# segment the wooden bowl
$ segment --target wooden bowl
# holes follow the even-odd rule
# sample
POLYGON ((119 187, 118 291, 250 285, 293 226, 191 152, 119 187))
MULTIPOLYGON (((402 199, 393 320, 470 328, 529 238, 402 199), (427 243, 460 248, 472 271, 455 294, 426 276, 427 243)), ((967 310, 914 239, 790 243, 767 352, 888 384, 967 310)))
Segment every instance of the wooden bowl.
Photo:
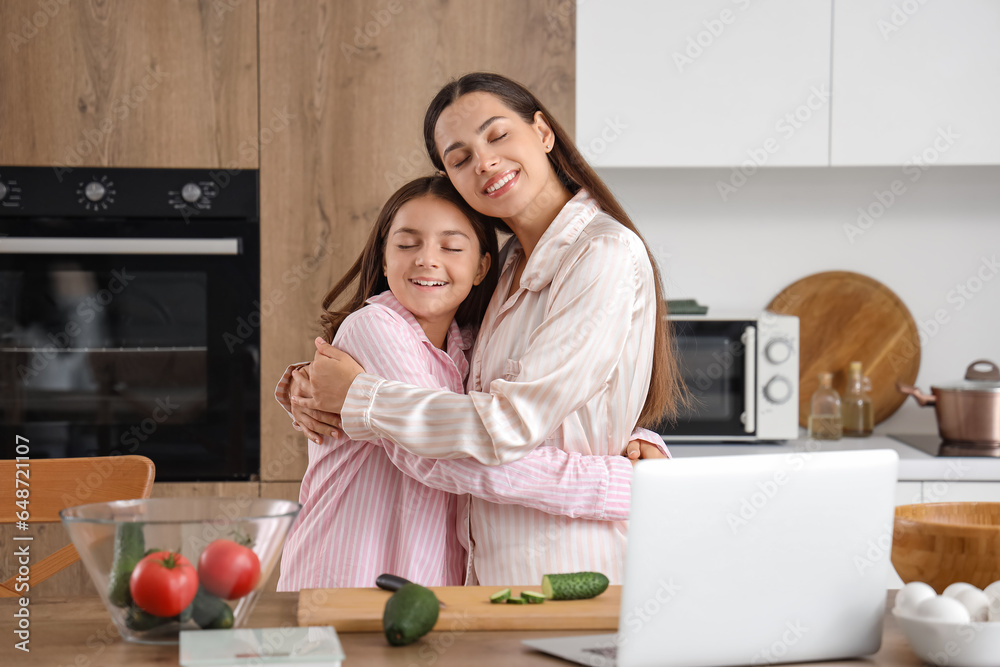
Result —
POLYGON ((897 507, 895 514, 891 561, 900 577, 906 583, 920 581, 929 584, 940 595, 948 585, 957 582, 967 582, 982 589, 1000 579, 1000 503, 972 502, 955 502, 906 505, 897 507))

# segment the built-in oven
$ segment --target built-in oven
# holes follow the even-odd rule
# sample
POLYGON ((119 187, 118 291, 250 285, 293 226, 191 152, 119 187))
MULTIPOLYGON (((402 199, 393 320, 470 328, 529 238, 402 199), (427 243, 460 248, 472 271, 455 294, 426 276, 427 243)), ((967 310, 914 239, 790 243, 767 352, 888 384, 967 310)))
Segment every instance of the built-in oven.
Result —
POLYGON ((249 479, 259 473, 260 265, 257 171, 161 169, 0 167, 0 456, 12 459, 17 435, 30 441, 32 457, 69 457, 139 453, 155 461, 157 481, 249 479))
POLYGON ((765 312, 758 315, 724 315, 720 316, 688 315, 670 316, 675 338, 675 349, 681 374, 691 395, 691 403, 673 423, 662 423, 656 429, 666 441, 718 442, 733 441, 778 441, 798 438, 799 378, 799 322, 797 317, 765 312))

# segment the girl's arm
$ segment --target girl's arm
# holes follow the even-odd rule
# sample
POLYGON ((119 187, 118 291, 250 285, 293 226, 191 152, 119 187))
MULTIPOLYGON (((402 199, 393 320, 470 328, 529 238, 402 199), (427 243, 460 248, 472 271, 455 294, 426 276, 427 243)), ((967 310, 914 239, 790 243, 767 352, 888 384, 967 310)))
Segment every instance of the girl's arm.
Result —
MULTIPOLYGON (((580 250, 563 261, 566 268, 555 276, 545 319, 534 331, 519 364, 521 372, 512 380, 498 379, 490 383, 489 392, 474 392, 464 395, 419 387, 366 374, 354 377, 342 409, 343 429, 352 439, 387 439, 418 455, 433 458, 471 457, 490 465, 518 460, 537 446, 569 416, 599 393, 607 377, 617 367, 629 336, 653 337, 654 330, 632 331, 637 322, 651 322, 651 317, 639 317, 637 309, 655 309, 652 270, 640 242, 618 235, 604 234, 590 239, 580 250)), ((335 377, 340 370, 334 349, 324 345, 312 368, 312 384, 318 398, 303 400, 303 407, 336 411, 344 378, 335 377), (331 381, 332 389, 316 384, 331 381)))

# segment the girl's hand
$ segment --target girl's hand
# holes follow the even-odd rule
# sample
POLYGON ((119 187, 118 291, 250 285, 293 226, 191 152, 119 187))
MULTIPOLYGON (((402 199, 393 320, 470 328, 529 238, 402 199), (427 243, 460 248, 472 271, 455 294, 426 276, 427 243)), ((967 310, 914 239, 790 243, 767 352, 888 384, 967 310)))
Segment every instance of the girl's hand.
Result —
POLYGON ((641 440, 632 440, 627 445, 623 455, 628 457, 634 465, 641 459, 667 458, 656 446, 641 440))
MULTIPOLYGON (((328 344, 318 337, 315 341, 317 351, 311 364, 310 379, 311 396, 307 397, 292 396, 292 403, 303 408, 337 414, 338 418, 350 387, 357 376, 365 371, 352 357, 328 344)), ((338 420, 336 427, 340 428, 338 420)))
POLYGON ((336 435, 336 429, 340 424, 339 416, 333 413, 303 407, 294 399, 299 398, 308 398, 312 396, 309 366, 305 366, 292 372, 288 391, 291 402, 291 412, 294 420, 293 427, 301 431, 312 441, 319 444, 325 435, 336 435))

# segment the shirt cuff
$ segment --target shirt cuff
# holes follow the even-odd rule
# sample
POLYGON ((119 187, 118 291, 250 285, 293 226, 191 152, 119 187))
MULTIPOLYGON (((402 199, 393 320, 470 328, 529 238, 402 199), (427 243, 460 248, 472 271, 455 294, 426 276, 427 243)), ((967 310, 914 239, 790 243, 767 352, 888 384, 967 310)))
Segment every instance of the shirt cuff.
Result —
POLYGON ((617 456, 611 459, 609 467, 609 479, 606 494, 604 519, 608 521, 627 521, 629 515, 631 495, 631 483, 633 471, 633 463, 626 457, 617 456))
POLYGON ((640 440, 656 446, 667 459, 672 458, 670 453, 660 435, 647 429, 637 427, 630 436, 630 440, 640 440))
POLYGON ((371 411, 378 389, 386 380, 374 375, 362 373, 357 376, 350 387, 341 413, 342 429, 352 440, 375 440, 380 436, 374 429, 371 423, 371 411))

